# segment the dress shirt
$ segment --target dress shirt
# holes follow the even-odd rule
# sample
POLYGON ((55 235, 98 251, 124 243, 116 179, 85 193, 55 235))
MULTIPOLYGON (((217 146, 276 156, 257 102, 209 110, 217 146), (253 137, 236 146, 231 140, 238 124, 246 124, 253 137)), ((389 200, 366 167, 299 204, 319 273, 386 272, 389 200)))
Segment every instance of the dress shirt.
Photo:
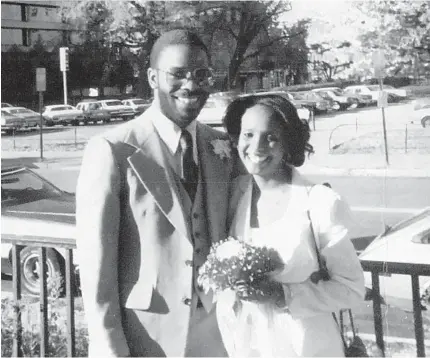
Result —
MULTIPOLYGON (((164 115, 153 105, 146 111, 151 111, 151 115, 150 117, 156 130, 160 137, 167 147, 172 155, 175 173, 176 172, 179 176, 181 172, 181 156, 180 141, 182 129, 164 115)), ((198 165, 198 161, 196 135, 196 121, 191 122, 185 129, 189 131, 192 137, 193 145, 193 157, 196 164, 198 165)))

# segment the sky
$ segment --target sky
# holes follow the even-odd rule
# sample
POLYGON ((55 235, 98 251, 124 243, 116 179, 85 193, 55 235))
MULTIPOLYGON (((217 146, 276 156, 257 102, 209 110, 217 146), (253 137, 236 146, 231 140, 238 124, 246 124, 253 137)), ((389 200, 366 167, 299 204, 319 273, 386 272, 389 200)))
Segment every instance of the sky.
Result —
POLYGON ((325 40, 329 41, 333 39, 354 41, 358 33, 364 28, 360 20, 364 17, 358 10, 354 8, 351 0, 292 0, 292 10, 285 14, 282 20, 293 23, 300 19, 308 17, 312 19, 312 23, 309 29, 309 35, 308 39, 309 43, 321 42, 325 40))

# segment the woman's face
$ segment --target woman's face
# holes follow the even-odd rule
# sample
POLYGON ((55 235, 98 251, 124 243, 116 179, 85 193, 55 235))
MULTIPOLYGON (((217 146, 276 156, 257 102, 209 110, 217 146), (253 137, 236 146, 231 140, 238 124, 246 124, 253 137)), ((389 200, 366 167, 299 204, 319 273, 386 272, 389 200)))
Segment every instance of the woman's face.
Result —
POLYGON ((246 110, 241 120, 241 130, 238 142, 238 149, 239 155, 246 168, 250 174, 268 178, 274 177, 278 173, 284 170, 283 158, 286 152, 286 143, 283 142, 283 131, 285 130, 280 121, 276 119, 276 114, 269 106, 257 105, 246 110))

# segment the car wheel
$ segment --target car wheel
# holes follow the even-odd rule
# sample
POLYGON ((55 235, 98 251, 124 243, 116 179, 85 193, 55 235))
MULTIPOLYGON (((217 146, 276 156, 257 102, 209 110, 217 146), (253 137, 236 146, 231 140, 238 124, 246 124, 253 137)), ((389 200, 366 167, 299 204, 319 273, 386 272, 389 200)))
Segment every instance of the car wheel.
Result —
POLYGON ((334 110, 339 111, 341 110, 341 106, 339 102, 334 102, 333 106, 332 107, 334 110))
POLYGON ((49 127, 50 127, 54 126, 54 122, 51 120, 46 120, 45 125, 49 127))
POLYGON ((79 120, 77 119, 75 119, 70 122, 72 126, 79 126, 79 120))
MULTIPOLYGON (((21 279, 23 287, 31 294, 38 295, 40 294, 40 290, 39 269, 40 265, 39 260, 39 248, 35 247, 24 247, 20 253, 21 267, 21 279)), ((54 292, 52 286, 56 287, 56 291, 60 294, 63 292, 64 284, 64 260, 56 251, 50 248, 46 249, 47 268, 48 288, 50 288, 50 292, 54 292)))
POLYGON ((109 123, 111 120, 111 118, 107 118, 102 121, 105 123, 109 123))
POLYGON ((13 129, 5 129, 6 136, 7 135, 12 135, 14 131, 13 129))
POLYGON ((426 127, 429 128, 430 126, 430 116, 425 116, 427 117, 424 117, 421 121, 423 127, 426 128, 426 127))

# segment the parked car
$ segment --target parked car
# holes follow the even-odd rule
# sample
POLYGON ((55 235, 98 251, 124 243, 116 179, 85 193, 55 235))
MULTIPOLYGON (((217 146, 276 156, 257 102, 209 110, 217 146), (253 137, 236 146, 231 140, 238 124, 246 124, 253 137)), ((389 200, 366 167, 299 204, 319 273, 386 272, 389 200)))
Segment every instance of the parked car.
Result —
POLYGON ((7 134, 12 134, 13 132, 18 130, 22 128, 25 121, 24 119, 18 116, 13 115, 7 112, 2 108, 1 111, 1 130, 5 132, 7 134))
POLYGON ((82 111, 77 109, 70 105, 50 105, 45 107, 42 114, 45 120, 45 125, 50 126, 61 124, 66 125, 71 124, 75 126, 79 125, 80 121, 84 121, 84 117, 82 111))
POLYGON ((318 93, 310 91, 302 91, 304 92, 299 92, 303 99, 309 100, 311 101, 315 101, 316 105, 315 109, 315 114, 326 114, 328 111, 333 109, 334 101, 330 98, 324 98, 318 93))
MULTIPOLYGON (((372 96, 372 100, 376 102, 378 101, 380 90, 380 86, 378 85, 355 85, 353 86, 349 86, 344 89, 345 93, 363 94, 367 94, 372 96)), ((384 89, 387 93, 388 97, 388 102, 391 103, 398 102, 403 99, 406 99, 393 91, 388 91, 386 85, 384 85, 384 89)))
POLYGON ((346 110, 351 108, 355 108, 357 107, 359 102, 356 98, 349 95, 345 94, 340 90, 332 89, 321 88, 317 89, 313 89, 312 91, 320 94, 327 97, 331 98, 334 102, 338 104, 340 112, 341 111, 346 110))
POLYGON ((76 108, 82 112, 84 117, 84 124, 91 122, 95 124, 99 121, 103 121, 105 123, 110 122, 111 116, 108 110, 104 109, 100 103, 96 101, 91 102, 81 102, 77 104, 76 108))
POLYGON ((5 111, 13 115, 18 116, 24 119, 23 127, 35 127, 40 125, 40 114, 32 110, 28 109, 24 107, 9 107, 2 109, 5 111))
POLYGON ((222 119, 224 115, 226 109, 229 103, 233 101, 234 97, 228 96, 212 96, 211 94, 199 114, 197 120, 208 125, 213 126, 222 126, 222 119))
POLYGON ((134 98, 134 99, 123 100, 122 102, 123 104, 132 108, 135 114, 135 116, 142 114, 145 110, 149 108, 152 102, 152 100, 146 100, 138 98, 134 98))
POLYGON ((271 90, 272 91, 260 92, 261 91, 252 94, 254 95, 258 95, 275 94, 283 96, 291 102, 296 108, 300 119, 301 119, 307 122, 309 121, 311 117, 310 112, 311 114, 312 107, 305 106, 300 102, 303 102, 309 105, 309 101, 298 101, 291 97, 293 97, 292 95, 287 92, 280 90, 275 91, 271 90))
MULTIPOLYGON (((430 206, 406 220, 405 220, 390 228, 380 235, 375 238, 359 256, 361 260, 406 263, 404 264, 412 263, 430 265, 430 206)), ((379 276, 380 284, 380 293, 386 303, 393 305, 406 310, 412 310, 412 299, 411 280, 409 276, 393 274, 385 274, 379 276)), ((426 276, 419 276, 420 289, 420 293, 425 305, 430 303, 428 300, 430 296, 430 277, 426 276)), ((370 272, 366 272, 365 277, 366 287, 372 287, 370 272)))
POLYGON ((412 114, 412 118, 411 119, 415 122, 419 122, 425 128, 430 128, 430 98, 421 98, 423 99, 418 99, 414 101, 414 110, 412 114))
MULTIPOLYGON (((11 255, 12 245, 2 241, 9 237, 15 238, 26 237, 58 239, 65 238, 75 239, 76 235, 75 222, 75 196, 58 188, 45 179, 26 167, 11 167, 5 169, 2 165, 1 178, 1 241, 2 273, 11 273, 11 255)), ((32 294, 36 294, 40 292, 38 252, 38 247, 25 246, 20 253, 21 281, 25 290, 32 294)), ((63 249, 46 248, 48 278, 64 278, 65 266, 65 253, 63 249)))
POLYGON ((2 102, 1 103, 1 108, 14 107, 14 106, 8 103, 2 102))
POLYGON ((132 107, 123 104, 120 100, 112 99, 110 100, 102 100, 98 101, 102 106, 102 108, 106 110, 110 113, 112 119, 113 118, 122 118, 123 120, 127 120, 135 117, 135 113, 132 107))
POLYGON ((330 90, 336 93, 338 93, 348 97, 351 97, 357 101, 357 107, 363 107, 372 105, 376 104, 376 101, 371 98, 373 97, 369 94, 358 94, 346 91, 338 87, 324 87, 325 90, 330 90))

